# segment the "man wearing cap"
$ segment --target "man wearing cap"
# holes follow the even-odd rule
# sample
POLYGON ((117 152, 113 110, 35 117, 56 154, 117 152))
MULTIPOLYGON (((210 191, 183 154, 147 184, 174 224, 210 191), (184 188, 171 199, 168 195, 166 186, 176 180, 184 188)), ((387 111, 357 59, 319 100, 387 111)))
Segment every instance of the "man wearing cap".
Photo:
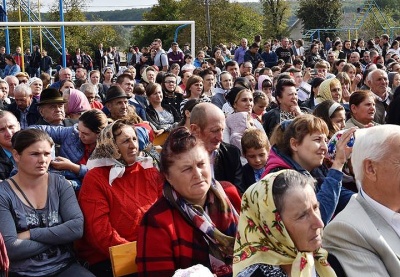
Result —
POLYGON ((11 141, 12 137, 16 132, 20 130, 20 126, 16 117, 11 113, 7 111, 0 110, 0 179, 4 180, 10 177, 10 174, 15 164, 14 160, 12 157, 12 145, 11 141))
POLYGON ((39 103, 37 104, 39 108, 39 112, 42 117, 35 123, 38 125, 47 125, 62 126, 66 127, 69 126, 73 126, 77 121, 77 120, 66 118, 65 117, 64 103, 66 103, 62 96, 58 90, 53 88, 49 88, 42 91, 39 103))
POLYGON ((106 108, 108 109, 109 113, 109 117, 113 119, 113 120, 117 120, 127 116, 128 114, 128 105, 129 105, 128 101, 129 97, 120 86, 113 86, 108 89, 105 100, 103 102, 106 108))
POLYGON ((68 80, 72 80, 72 72, 70 68, 66 67, 67 68, 61 68, 59 71, 59 81, 56 82, 51 85, 50 88, 53 88, 59 90, 61 85, 61 82, 68 79, 68 80))
POLYGON ((37 107, 37 101, 32 95, 32 91, 30 87, 25 84, 20 85, 16 86, 14 92, 15 102, 9 105, 8 110, 15 115, 20 124, 21 129, 25 129, 29 126, 35 124, 41 117, 37 107))

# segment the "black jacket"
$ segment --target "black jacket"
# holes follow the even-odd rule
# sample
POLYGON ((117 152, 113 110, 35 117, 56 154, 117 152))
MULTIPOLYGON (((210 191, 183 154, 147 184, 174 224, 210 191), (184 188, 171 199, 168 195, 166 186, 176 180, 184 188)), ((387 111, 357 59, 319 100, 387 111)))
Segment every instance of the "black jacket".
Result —
MULTIPOLYGON (((29 126, 32 125, 36 124, 41 117, 41 116, 38 110, 37 101, 34 97, 31 104, 29 107, 27 117, 27 122, 29 126)), ((20 121, 21 113, 16 104, 16 102, 12 102, 8 107, 8 111, 9 111, 14 114, 18 121, 20 121)))
POLYGON ((244 165, 242 169, 243 173, 242 184, 243 182, 243 188, 246 190, 252 185, 256 182, 255 177, 254 171, 252 167, 251 167, 248 163, 244 165))
MULTIPOLYGON (((154 106, 149 105, 146 109, 146 116, 148 121, 158 130, 163 128, 160 123, 159 117, 157 111, 152 107, 154 106)), ((172 114, 174 118, 174 123, 178 123, 180 120, 180 116, 176 109, 172 106, 161 104, 164 110, 165 110, 172 114)), ((164 131, 168 131, 167 132, 171 130, 174 126, 172 123, 171 126, 164 131)))
POLYGON ((11 160, 5 153, 2 147, 0 147, 0 179, 3 180, 4 180, 10 177, 10 174, 13 168, 13 164, 11 160))
POLYGON ((235 185, 242 194, 246 190, 242 183, 242 166, 240 158, 240 150, 236 146, 223 142, 222 141, 218 150, 217 149, 217 154, 215 158, 214 165, 214 176, 216 180, 221 181, 228 181, 235 185))

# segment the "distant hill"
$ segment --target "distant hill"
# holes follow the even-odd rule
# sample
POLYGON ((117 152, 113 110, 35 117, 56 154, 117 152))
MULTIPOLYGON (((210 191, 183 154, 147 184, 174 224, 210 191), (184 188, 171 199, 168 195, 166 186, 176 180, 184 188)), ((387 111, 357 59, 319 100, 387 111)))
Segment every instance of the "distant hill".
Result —
POLYGON ((133 9, 119 10, 109 11, 89 12, 85 12, 86 17, 89 21, 93 21, 100 18, 101 20, 106 21, 139 21, 143 20, 143 14, 151 10, 151 8, 143 8, 141 9, 133 9))

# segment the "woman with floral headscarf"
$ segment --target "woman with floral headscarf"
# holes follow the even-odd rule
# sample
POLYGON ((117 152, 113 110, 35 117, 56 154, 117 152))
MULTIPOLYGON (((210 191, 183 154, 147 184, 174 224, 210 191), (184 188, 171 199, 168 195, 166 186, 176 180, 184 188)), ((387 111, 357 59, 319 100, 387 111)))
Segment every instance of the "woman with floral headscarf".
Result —
POLYGON ((89 263, 89 269, 97 276, 113 276, 109 253, 110 247, 138 240, 138 227, 143 215, 161 195, 161 179, 159 173, 153 166, 152 159, 138 157, 139 150, 137 134, 133 127, 121 120, 117 120, 103 129, 98 138, 96 147, 87 163, 89 170, 85 176, 79 196, 79 203, 85 218, 84 233, 83 239, 77 243, 77 248, 81 258, 89 263))
POLYGON ((319 210, 319 205, 314 192, 314 180, 293 170, 283 170, 268 175, 248 189, 243 196, 237 236, 235 242, 233 266, 234 277, 265 276, 284 277, 288 276, 295 277, 309 277, 318 275, 324 277, 337 276, 327 260, 328 253, 321 247, 322 239, 321 239, 323 224, 319 210))

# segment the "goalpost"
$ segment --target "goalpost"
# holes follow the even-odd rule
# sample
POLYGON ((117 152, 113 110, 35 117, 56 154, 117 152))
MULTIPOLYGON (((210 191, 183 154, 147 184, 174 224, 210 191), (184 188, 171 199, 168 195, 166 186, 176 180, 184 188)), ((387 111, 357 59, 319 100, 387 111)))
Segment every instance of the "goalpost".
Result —
MULTIPOLYGON (((0 22, 0 26, 5 28, 10 27, 35 27, 60 26, 98 26, 133 25, 131 26, 140 25, 177 25, 190 24, 191 28, 191 53, 194 58, 195 56, 195 21, 91 21, 79 22, 76 21, 72 22, 0 22)), ((62 44, 63 60, 63 64, 65 59, 65 34, 63 31, 61 37, 62 44)))

